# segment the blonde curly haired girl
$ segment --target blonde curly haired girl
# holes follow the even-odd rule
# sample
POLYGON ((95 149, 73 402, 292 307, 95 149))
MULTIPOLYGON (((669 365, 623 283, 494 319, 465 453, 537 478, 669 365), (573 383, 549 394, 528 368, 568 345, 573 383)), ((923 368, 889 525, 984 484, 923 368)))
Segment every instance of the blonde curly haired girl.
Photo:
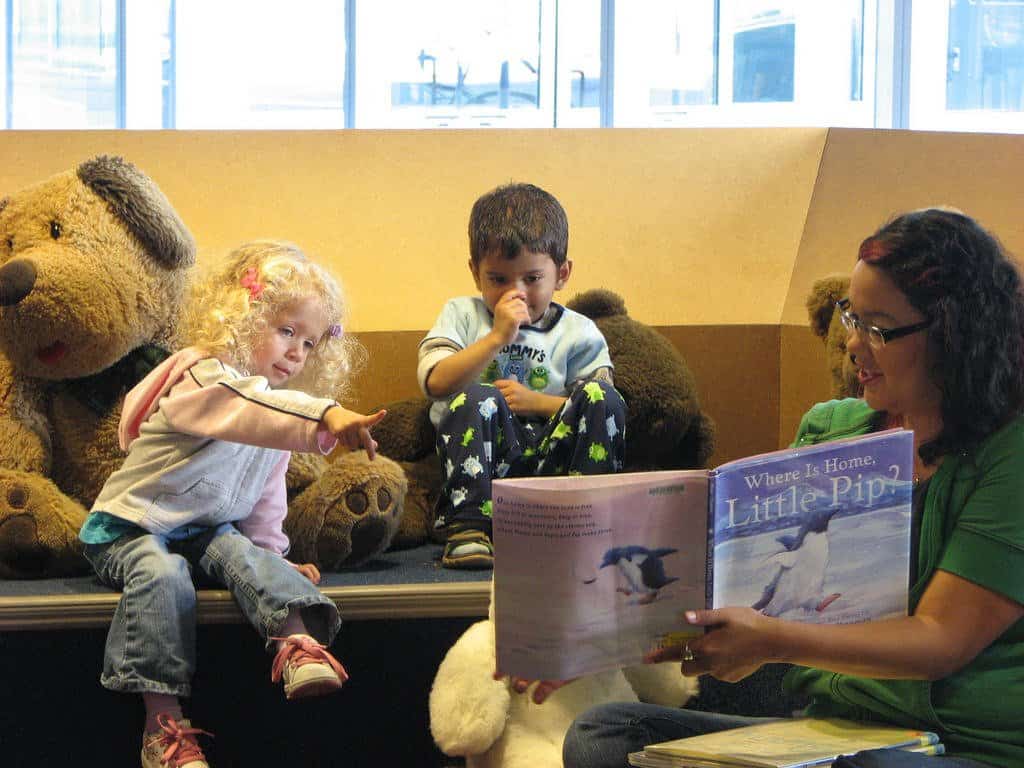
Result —
POLYGON ((123 593, 108 635, 101 684, 110 690, 141 693, 146 712, 141 758, 143 768, 172 765, 209 768, 196 738, 202 731, 183 718, 180 697, 189 696, 195 663, 196 596, 193 571, 227 588, 274 657, 270 679, 283 682, 287 699, 323 694, 340 689, 348 674, 328 650, 341 625, 336 605, 315 587, 321 578, 316 565, 285 560, 289 543, 282 526, 287 509, 285 475, 291 451, 330 452, 337 444, 375 456, 377 445, 369 431, 386 413, 367 416, 342 408, 334 399, 361 358, 361 347, 342 333, 346 307, 338 282, 289 242, 257 241, 237 248, 197 286, 184 333, 193 345, 171 355, 126 396, 119 431, 120 446, 129 453, 123 465, 108 478, 79 534, 86 556, 102 582, 123 593))

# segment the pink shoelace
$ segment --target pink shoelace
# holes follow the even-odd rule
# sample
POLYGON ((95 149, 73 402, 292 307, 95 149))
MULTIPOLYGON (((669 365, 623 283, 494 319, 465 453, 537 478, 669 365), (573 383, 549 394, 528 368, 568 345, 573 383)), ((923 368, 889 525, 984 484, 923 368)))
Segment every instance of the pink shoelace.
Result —
POLYGON ((326 646, 322 645, 309 636, 301 635, 292 635, 286 638, 270 637, 274 641, 280 641, 285 643, 275 656, 272 667, 271 681, 277 683, 281 678, 285 667, 288 662, 297 667, 312 663, 326 663, 333 669, 343 683, 348 680, 348 675, 341 663, 326 650, 326 646))
POLYGON ((164 733, 160 737, 160 746, 166 748, 161 757, 161 764, 172 765, 176 768, 193 761, 205 761, 205 757, 194 737, 200 733, 212 737, 213 734, 198 728, 184 728, 172 718, 162 713, 157 716, 157 723, 164 733))

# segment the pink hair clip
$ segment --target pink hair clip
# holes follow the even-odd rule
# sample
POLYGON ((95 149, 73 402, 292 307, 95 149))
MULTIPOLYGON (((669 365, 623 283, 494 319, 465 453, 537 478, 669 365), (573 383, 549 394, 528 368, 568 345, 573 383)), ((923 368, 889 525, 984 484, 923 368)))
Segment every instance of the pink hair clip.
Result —
POLYGON ((252 300, 260 300, 264 290, 264 285, 259 282, 257 267, 250 267, 245 270, 240 281, 241 286, 248 289, 252 300))
POLYGON ((332 338, 337 338, 341 336, 342 332, 342 325, 336 323, 329 326, 327 330, 328 335, 332 338))

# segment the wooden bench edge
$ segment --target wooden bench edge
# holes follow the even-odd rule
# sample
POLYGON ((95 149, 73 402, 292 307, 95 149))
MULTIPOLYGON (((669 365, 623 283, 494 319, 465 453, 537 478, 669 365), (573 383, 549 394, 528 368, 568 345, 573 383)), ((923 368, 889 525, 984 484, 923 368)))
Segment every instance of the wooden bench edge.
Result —
MULTIPOLYGON (((490 599, 490 581, 474 582, 348 586, 329 586, 321 589, 325 595, 335 601, 344 620, 407 619, 487 616, 490 599)), ((56 630, 108 626, 121 596, 118 592, 102 593, 0 597, 0 631, 56 630)), ((242 623, 243 616, 227 590, 198 590, 198 620, 200 624, 219 624, 242 623)))

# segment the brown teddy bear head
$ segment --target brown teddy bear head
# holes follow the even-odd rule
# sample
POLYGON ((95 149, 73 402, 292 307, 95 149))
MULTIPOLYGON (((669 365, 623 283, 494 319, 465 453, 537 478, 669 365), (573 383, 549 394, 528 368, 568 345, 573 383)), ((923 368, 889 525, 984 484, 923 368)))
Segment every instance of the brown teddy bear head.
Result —
POLYGON ((167 345, 186 288, 185 272, 194 263, 195 245, 191 235, 153 181, 121 158, 101 156, 4 199, 0 204, 0 349, 20 376, 51 380, 86 377, 104 370, 146 343, 167 345))
POLYGON ((832 396, 838 399, 861 396, 861 390, 854 367, 849 357, 846 344, 847 332, 842 324, 835 303, 848 295, 850 277, 837 275, 818 279, 813 285, 806 302, 811 331, 822 340, 825 346, 832 387, 832 396))
POLYGON ((592 290, 576 296, 566 306, 591 318, 605 337, 614 367, 614 383, 627 405, 625 471, 704 467, 714 450, 714 424, 701 409, 695 379, 680 354, 668 340, 654 329, 629 317, 622 299, 615 293, 605 290, 592 290))

